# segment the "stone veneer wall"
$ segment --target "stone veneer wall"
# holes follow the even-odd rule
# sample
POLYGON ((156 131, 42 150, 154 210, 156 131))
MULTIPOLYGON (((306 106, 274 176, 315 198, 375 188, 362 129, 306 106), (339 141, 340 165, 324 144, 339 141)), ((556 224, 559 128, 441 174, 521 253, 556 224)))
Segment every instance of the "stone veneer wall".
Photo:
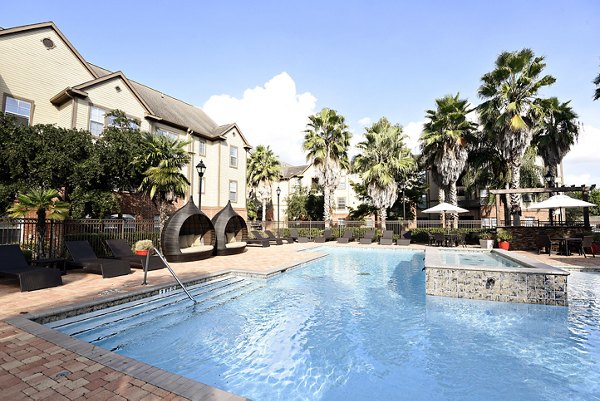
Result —
POLYGON ((592 231, 590 227, 562 227, 558 226, 540 227, 527 227, 522 226, 518 227, 498 227, 504 230, 511 232, 513 237, 510 243, 510 250, 536 250, 536 238, 538 234, 548 235, 552 238, 559 237, 580 237, 583 233, 592 231))
POLYGON ((567 306, 567 275, 514 272, 482 270, 473 270, 457 268, 426 267, 426 294, 431 295, 483 300, 567 306))

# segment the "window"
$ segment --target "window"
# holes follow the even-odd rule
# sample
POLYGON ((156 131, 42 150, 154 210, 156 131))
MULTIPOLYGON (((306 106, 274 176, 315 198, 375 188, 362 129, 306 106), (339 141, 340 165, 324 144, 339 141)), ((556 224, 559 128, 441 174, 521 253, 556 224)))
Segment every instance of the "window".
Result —
POLYGON ((97 136, 101 135, 104 129, 105 117, 105 112, 103 109, 93 106, 92 105, 90 113, 90 131, 93 135, 97 136))
POLYGON ((178 139, 178 135, 176 133, 160 128, 156 128, 156 133, 158 134, 174 140, 176 140, 178 139))
POLYGON ((234 146, 230 146, 230 167, 237 168, 238 164, 238 148, 234 146))
POLYGON ((201 156, 206 156, 206 141, 202 139, 200 139, 199 142, 198 151, 198 155, 201 156))
POLYGON ((229 184, 229 200, 234 203, 237 202, 237 181, 230 181, 229 184))
POLYGON ((345 209, 346 207, 346 198, 344 197, 341 197, 337 198, 337 208, 338 210, 345 209))
POLYGON ((27 101, 13 98, 7 95, 4 112, 10 114, 16 118, 18 124, 26 126, 30 125, 31 113, 32 107, 32 103, 27 101))
POLYGON ((497 219, 495 218, 482 218, 481 221, 481 227, 484 228, 495 228, 497 225, 497 219))
POLYGON ((340 178, 340 182, 337 189, 341 190, 345 190, 346 188, 346 178, 347 177, 343 176, 340 178))

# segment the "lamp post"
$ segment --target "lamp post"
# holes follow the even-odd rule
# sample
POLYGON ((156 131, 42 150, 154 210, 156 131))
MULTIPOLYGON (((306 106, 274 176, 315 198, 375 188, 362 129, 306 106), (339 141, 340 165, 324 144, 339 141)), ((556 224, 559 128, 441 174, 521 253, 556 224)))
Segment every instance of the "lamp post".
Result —
POLYGON ((278 186, 276 190, 277 198, 277 225, 278 231, 277 229, 278 237, 279 238, 280 236, 280 213, 279 215, 280 207, 280 198, 281 190, 279 186, 278 186))
MULTIPOLYGON (((555 184, 554 179, 554 177, 549 169, 547 173, 544 177, 544 179, 546 183, 547 188, 554 188, 555 184)), ((553 217, 554 209, 549 209, 549 219, 550 225, 553 225, 553 217)), ((552 196, 554 192, 550 192, 548 196, 552 196)))
POLYGON ((202 181, 206 168, 204 164, 202 159, 200 159, 199 163, 195 166, 197 173, 198 171, 199 179, 199 203, 198 207, 200 211, 201 209, 201 203, 202 185, 202 181))

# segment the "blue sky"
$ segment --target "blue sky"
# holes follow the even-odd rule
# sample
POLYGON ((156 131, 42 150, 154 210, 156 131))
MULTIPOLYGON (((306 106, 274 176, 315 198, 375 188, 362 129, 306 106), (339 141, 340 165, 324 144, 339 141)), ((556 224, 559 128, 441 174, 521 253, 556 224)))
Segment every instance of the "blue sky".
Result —
POLYGON ((383 116, 404 126, 414 146, 426 109, 434 107, 434 99, 456 91, 476 105, 479 101, 476 94, 482 75, 491 70, 498 53, 529 47, 547 59, 547 72, 558 78, 556 83, 541 94, 571 101, 584 126, 580 141, 564 163, 567 184, 600 183, 600 101, 593 102, 593 79, 600 71, 600 2, 595 0, 547 1, 351 1, 222 1, 216 2, 182 1, 174 3, 162 1, 107 1, 100 3, 60 1, 9 2, 3 5, 0 26, 7 27, 52 20, 88 61, 112 70, 121 70, 130 78, 205 109, 219 123, 237 121, 252 144, 270 144, 283 160, 300 164, 305 160, 300 147, 307 115, 326 107, 332 107, 345 116, 358 142, 364 125, 383 116))

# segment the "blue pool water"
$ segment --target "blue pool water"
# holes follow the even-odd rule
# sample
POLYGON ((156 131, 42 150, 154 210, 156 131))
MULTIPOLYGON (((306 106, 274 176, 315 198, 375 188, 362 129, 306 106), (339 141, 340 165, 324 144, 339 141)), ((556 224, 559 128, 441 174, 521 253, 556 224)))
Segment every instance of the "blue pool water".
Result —
POLYGON ((100 313, 51 324, 57 329, 125 355, 257 401, 282 400, 533 400, 600 400, 600 273, 573 273, 569 279, 570 307, 501 303, 425 296, 422 251, 327 249, 328 257, 268 280, 226 279, 193 289, 200 302, 195 305, 181 295, 120 307, 108 314, 100 313), (151 308, 151 314, 138 313, 151 308))
POLYGON ((445 250, 439 250, 441 258, 443 264, 449 266, 475 266, 498 267, 511 267, 515 268, 523 266, 514 261, 501 256, 493 252, 479 251, 467 251, 445 250))

